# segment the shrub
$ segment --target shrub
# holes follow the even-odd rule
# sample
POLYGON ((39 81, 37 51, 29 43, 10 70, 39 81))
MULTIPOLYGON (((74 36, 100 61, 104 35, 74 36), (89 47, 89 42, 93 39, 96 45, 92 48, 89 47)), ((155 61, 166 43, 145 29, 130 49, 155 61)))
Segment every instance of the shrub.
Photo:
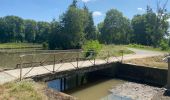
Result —
POLYGON ((47 50, 48 48, 48 44, 45 42, 43 42, 42 46, 43 50, 47 50))
POLYGON ((92 41, 88 41, 82 46, 84 47, 82 47, 85 52, 85 57, 89 57, 89 56, 93 57, 97 56, 97 55, 101 49, 102 47, 102 45, 98 42, 100 41, 94 40, 90 40, 92 41))
POLYGON ((169 47, 167 41, 165 40, 161 40, 160 45, 161 50, 168 50, 169 47))

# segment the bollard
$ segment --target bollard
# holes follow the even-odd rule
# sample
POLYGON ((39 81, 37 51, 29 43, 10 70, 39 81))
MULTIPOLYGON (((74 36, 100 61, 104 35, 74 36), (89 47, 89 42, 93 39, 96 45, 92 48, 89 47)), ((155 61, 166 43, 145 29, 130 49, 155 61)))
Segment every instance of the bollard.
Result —
POLYGON ((170 57, 168 57, 168 70, 167 83, 167 89, 170 89, 170 57))

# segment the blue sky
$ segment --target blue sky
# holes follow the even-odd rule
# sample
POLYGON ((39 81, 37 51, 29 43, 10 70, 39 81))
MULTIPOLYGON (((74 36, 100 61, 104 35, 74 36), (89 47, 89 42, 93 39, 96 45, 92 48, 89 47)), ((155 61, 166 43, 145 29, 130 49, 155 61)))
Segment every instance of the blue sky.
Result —
MULTIPOLYGON (((14 15, 19 16, 25 19, 33 19, 37 21, 46 21, 50 22, 53 18, 57 18, 65 12, 70 4, 71 4, 72 0, 0 0, 0 17, 2 17, 8 15, 14 15)), ((93 15, 95 23, 96 24, 104 20, 105 15, 108 10, 113 8, 117 9, 122 12, 123 12, 124 16, 125 16, 131 19, 135 14, 141 14, 145 12, 146 6, 146 5, 150 5, 153 9, 156 9, 156 0, 77 0, 79 1, 78 6, 81 7, 83 6, 83 3, 87 3, 85 4, 89 7, 90 11, 93 11, 93 15)), ((168 3, 167 9, 168 7, 168 11, 170 11, 170 0, 168 3)), ((166 0, 162 0, 160 1, 164 1, 166 0)))

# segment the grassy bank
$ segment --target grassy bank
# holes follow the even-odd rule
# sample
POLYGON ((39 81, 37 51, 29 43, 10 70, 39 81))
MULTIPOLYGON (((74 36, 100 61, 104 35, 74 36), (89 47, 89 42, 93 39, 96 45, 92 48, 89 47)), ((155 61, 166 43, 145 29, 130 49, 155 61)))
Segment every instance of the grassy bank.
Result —
POLYGON ((168 68, 168 64, 167 63, 163 61, 164 56, 157 56, 153 57, 143 58, 128 60, 123 63, 130 63, 139 65, 144 66, 151 67, 155 67, 163 69, 167 69, 168 68))
POLYGON ((27 43, 1 43, 0 45, 0 49, 18 49, 31 48, 39 48, 43 47, 39 44, 27 43))
POLYGON ((0 85, 0 100, 48 100, 46 94, 45 96, 43 92, 44 86, 33 82, 23 81, 24 82, 20 82, 14 83, 16 82, 10 83, 8 83, 4 85, 0 85))
POLYGON ((117 56, 115 57, 120 56, 122 55, 122 50, 124 55, 134 53, 133 51, 128 50, 126 46, 122 45, 103 45, 102 49, 99 53, 97 57, 98 58, 105 58, 109 55, 110 56, 117 56))
POLYGON ((13 82, 2 85, 0 85, 0 100, 76 100, 75 98, 71 96, 64 93, 63 93, 56 91, 53 90, 48 88, 45 83, 37 83, 33 81, 23 80, 25 81, 17 82, 13 82))
POLYGON ((166 50, 162 50, 161 48, 155 48, 151 46, 148 46, 136 44, 131 44, 127 45, 124 45, 127 47, 140 49, 147 50, 155 51, 166 52, 170 52, 170 48, 166 50))

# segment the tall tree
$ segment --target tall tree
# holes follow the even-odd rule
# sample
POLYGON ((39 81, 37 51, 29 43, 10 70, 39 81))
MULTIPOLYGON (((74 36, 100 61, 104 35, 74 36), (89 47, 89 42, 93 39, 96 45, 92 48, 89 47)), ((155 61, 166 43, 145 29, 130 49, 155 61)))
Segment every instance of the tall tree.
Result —
POLYGON ((126 37, 128 33, 127 33, 128 31, 127 30, 130 25, 129 25, 130 23, 128 19, 124 17, 122 13, 115 9, 113 9, 109 10, 106 14, 106 17, 104 21, 103 26, 101 30, 101 39, 103 43, 112 44, 110 43, 121 44, 126 42, 125 40, 128 38, 126 37))
POLYGON ((85 38, 88 40, 93 40, 97 39, 96 28, 94 24, 92 13, 93 12, 89 12, 88 8, 85 4, 84 6, 84 9, 86 17, 85 15, 86 18, 84 19, 86 19, 85 22, 85 29, 84 27, 85 38))
POLYGON ((37 31, 37 25, 36 21, 32 20, 25 20, 24 24, 25 22, 25 40, 28 42, 35 42, 35 39, 37 31))
POLYGON ((48 42, 49 36, 50 30, 51 32, 50 27, 50 23, 46 22, 37 22, 37 31, 36 38, 36 42, 40 43, 44 42, 48 42))
MULTIPOLYGON (((70 6, 66 12, 65 15, 64 13, 61 19, 61 24, 63 27, 64 33, 66 37, 65 38, 65 44, 67 44, 67 46, 64 46, 64 49, 76 48, 80 48, 83 43, 84 39, 85 41, 84 34, 84 19, 85 21, 84 16, 84 11, 81 9, 74 6, 70 6)), ((72 5, 76 5, 74 3, 74 0, 72 5)))
POLYGON ((145 24, 146 24, 145 21, 145 16, 143 15, 135 15, 132 20, 132 25, 134 32, 133 39, 133 43, 141 44, 146 45, 147 43, 147 36, 145 24))

